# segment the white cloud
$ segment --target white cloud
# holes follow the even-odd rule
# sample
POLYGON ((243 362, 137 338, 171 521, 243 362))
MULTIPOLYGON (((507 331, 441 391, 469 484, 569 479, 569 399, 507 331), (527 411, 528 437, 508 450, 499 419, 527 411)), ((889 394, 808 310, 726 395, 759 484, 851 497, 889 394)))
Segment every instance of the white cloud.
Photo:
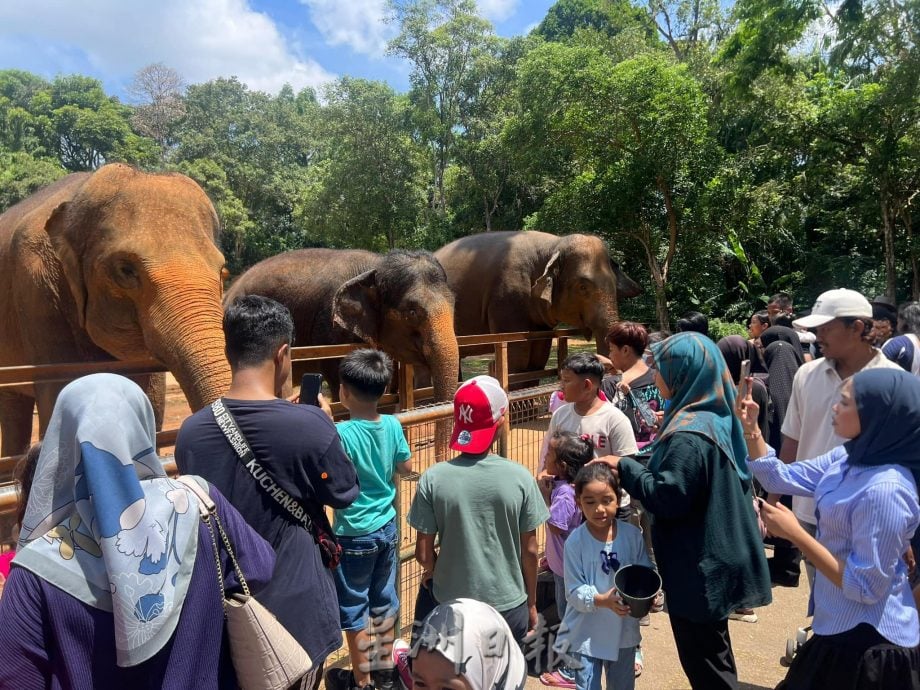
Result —
POLYGON ((386 49, 387 41, 395 35, 396 27, 386 22, 388 12, 386 0, 300 0, 309 10, 312 21, 329 45, 347 45, 357 53, 375 56, 382 56, 386 49))
POLYGON ((492 21, 502 21, 509 18, 516 12, 519 0, 477 0, 477 6, 481 14, 492 21))
POLYGON ((276 92, 287 82, 296 89, 319 85, 336 78, 313 59, 299 54, 286 40, 270 17, 251 9, 246 0, 161 0, 150 3, 126 0, 7 0, 0 4, 0 39, 48 46, 48 50, 79 50, 92 67, 107 78, 129 78, 137 69, 154 62, 162 62, 178 70, 188 82, 195 83, 222 76, 236 76, 253 89, 276 92))

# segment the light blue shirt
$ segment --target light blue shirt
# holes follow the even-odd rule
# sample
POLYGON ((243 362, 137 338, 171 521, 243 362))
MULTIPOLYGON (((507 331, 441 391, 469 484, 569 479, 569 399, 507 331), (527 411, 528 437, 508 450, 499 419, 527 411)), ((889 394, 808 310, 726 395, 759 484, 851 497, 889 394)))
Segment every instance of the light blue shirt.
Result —
POLYGON ((816 634, 829 635, 845 632, 867 622, 891 643, 912 648, 920 643, 920 624, 908 580, 907 567, 902 558, 920 521, 920 508, 915 481, 907 469, 899 465, 855 466, 848 464, 845 447, 840 446, 814 459, 784 464, 770 448, 768 455, 748 463, 757 480, 771 493, 814 496, 816 502, 817 538, 837 559, 845 563, 841 588, 817 571, 813 594, 813 629, 816 634))
POLYGON ((379 421, 351 420, 341 422, 336 425, 343 447, 355 467, 360 487, 359 497, 348 508, 334 511, 334 533, 339 536, 362 536, 378 530, 396 517, 394 503, 396 489, 393 476, 397 465, 410 459, 411 453, 399 421, 393 415, 380 415, 379 421))
POLYGON ((601 552, 615 553, 620 566, 639 564, 654 568, 647 552, 641 531, 632 525, 618 520, 617 537, 611 542, 603 542, 592 537, 585 522, 574 530, 566 541, 564 548, 564 579, 568 606, 554 648, 561 653, 573 652, 597 659, 616 661, 622 648, 636 647, 641 640, 638 619, 628 616, 622 617, 607 608, 596 608, 594 600, 595 595, 606 593, 614 587, 615 573, 611 567, 609 574, 603 571, 601 552))

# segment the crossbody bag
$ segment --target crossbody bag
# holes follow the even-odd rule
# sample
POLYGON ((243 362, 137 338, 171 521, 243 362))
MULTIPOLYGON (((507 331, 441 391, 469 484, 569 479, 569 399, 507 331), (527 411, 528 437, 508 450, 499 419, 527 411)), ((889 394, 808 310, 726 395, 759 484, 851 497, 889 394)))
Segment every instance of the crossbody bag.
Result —
POLYGON ((263 492, 271 498, 287 518, 305 529, 313 538, 319 549, 324 565, 332 570, 339 565, 342 549, 323 510, 311 515, 308 508, 293 497, 279 485, 272 475, 257 459, 232 414, 221 399, 216 399, 211 406, 215 420, 240 461, 263 492))

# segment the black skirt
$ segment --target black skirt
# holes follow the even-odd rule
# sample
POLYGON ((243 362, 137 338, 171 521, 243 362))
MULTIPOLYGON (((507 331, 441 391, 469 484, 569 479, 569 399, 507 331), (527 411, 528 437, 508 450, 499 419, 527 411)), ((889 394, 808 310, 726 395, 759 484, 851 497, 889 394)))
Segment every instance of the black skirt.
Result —
POLYGON ((776 690, 920 690, 920 647, 906 648, 891 643, 869 624, 863 623, 846 632, 829 636, 815 635, 804 644, 796 655, 785 679, 777 686, 776 690))

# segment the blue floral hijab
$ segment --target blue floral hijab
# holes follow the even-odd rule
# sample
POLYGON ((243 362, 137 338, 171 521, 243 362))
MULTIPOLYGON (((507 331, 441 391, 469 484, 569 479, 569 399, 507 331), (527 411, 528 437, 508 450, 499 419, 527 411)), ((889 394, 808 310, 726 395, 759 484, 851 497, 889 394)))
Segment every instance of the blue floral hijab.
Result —
MULTIPOLYGON (((681 430, 696 433, 711 439, 729 460, 737 473, 744 480, 751 479, 745 463, 747 452, 742 428, 735 415, 734 409, 736 397, 735 386, 721 353, 713 341, 699 333, 685 332, 670 337, 651 346, 656 367, 672 394, 657 441, 681 430)), ((649 465, 653 471, 663 457, 660 444, 656 442, 649 465)))
POLYGON ((173 635, 185 599, 197 551, 199 518, 196 499, 181 483, 168 479, 154 449, 155 427, 152 405, 136 383, 114 374, 98 374, 78 379, 64 388, 57 399, 41 449, 20 535, 20 549, 13 562, 93 608, 113 613, 117 664, 123 667, 135 666, 155 655, 173 635))
POLYGON ((873 466, 892 464, 901 465, 912 472, 917 483, 920 488, 920 380, 917 376, 900 369, 869 369, 858 373, 852 378, 853 392, 860 421, 861 433, 844 444, 850 464, 873 466))

